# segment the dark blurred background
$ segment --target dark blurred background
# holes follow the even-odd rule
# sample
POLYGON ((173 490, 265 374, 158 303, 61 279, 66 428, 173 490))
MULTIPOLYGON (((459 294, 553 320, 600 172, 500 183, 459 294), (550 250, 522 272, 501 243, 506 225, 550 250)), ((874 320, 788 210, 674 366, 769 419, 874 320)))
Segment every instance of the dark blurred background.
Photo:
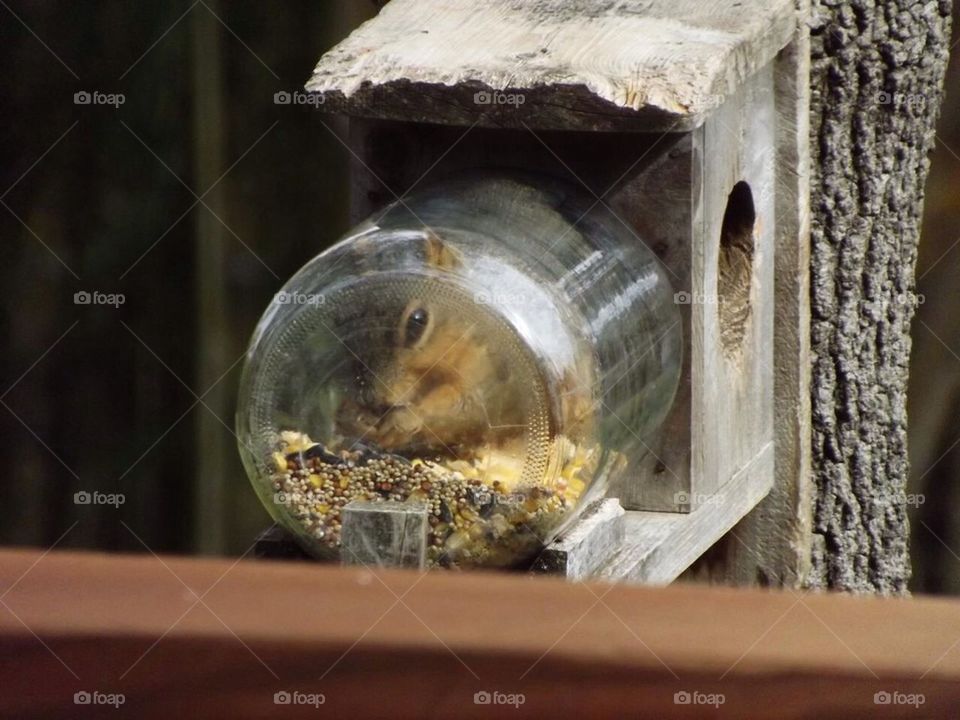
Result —
POLYGON ((913 344, 908 395, 909 437, 911 476, 907 499, 911 508, 911 551, 914 575, 912 586, 918 592, 960 594, 960 3, 954 3, 953 44, 945 85, 946 95, 937 129, 936 146, 927 183, 923 229, 916 272, 918 299, 922 299, 912 327, 913 344))
POLYGON ((50 545, 72 526, 58 546, 173 552, 243 553, 269 521, 242 471, 232 433, 235 396, 244 349, 257 318, 285 279, 346 229, 346 151, 333 134, 344 128, 305 106, 274 104, 274 93, 301 88, 321 54, 377 9, 371 1, 282 2, 191 0, 153 3, 0 2, 3 128, 0 143, 0 263, 5 351, 0 358, 0 465, 0 543, 50 545), (75 492, 124 494, 121 506, 75 504, 75 492), (123 305, 75 304, 77 292, 124 295, 123 305), (76 104, 77 92, 90 93, 91 104, 76 104))
MULTIPOLYGON (((0 543, 154 552, 243 554, 269 521, 245 478, 232 432, 235 397, 244 348, 258 316, 287 277, 346 230, 347 151, 340 142, 344 125, 305 106, 275 104, 274 94, 301 88, 320 55, 377 10, 372 0, 91 3, 0 0, 0 56, 6 77, 1 87, 4 120, 0 145, 0 270, 5 351, 0 359, 0 464, 0 543), (84 492, 124 496, 121 505, 77 503, 84 492)), ((924 301, 914 325, 914 354, 910 393, 914 586, 919 591, 960 593, 960 321, 960 112, 960 53, 954 53, 928 188, 925 225, 917 272, 924 301)))

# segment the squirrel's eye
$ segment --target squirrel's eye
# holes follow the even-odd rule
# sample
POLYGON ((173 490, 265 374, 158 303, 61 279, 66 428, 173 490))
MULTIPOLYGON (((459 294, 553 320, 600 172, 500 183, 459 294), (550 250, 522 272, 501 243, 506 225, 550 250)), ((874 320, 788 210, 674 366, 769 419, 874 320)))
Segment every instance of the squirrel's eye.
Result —
POLYGON ((429 315, 426 309, 419 307, 410 312, 407 318, 404 330, 404 344, 409 347, 417 343, 423 336, 429 321, 429 315))

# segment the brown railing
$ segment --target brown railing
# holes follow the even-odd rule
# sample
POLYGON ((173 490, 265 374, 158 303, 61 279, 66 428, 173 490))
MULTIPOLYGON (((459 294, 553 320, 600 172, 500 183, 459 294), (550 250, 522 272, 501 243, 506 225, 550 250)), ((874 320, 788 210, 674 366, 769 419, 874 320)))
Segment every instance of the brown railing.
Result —
POLYGON ((619 718, 706 717, 757 718, 956 717, 960 710, 960 604, 940 599, 893 600, 682 586, 654 589, 568 583, 551 579, 492 573, 414 573, 324 566, 295 562, 205 560, 23 550, 0 553, 0 715, 4 718, 59 717, 217 718, 370 717, 539 717, 619 718))

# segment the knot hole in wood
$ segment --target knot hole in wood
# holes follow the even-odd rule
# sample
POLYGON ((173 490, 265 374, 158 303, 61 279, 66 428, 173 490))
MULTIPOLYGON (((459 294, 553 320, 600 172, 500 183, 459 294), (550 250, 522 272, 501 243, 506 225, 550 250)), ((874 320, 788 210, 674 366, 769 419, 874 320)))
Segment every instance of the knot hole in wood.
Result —
POLYGON ((757 218, 751 188, 745 181, 739 181, 733 187, 729 195, 722 223, 718 259, 717 303, 719 315, 721 345, 725 354, 732 359, 739 356, 751 311, 751 289, 755 249, 754 241, 757 218))

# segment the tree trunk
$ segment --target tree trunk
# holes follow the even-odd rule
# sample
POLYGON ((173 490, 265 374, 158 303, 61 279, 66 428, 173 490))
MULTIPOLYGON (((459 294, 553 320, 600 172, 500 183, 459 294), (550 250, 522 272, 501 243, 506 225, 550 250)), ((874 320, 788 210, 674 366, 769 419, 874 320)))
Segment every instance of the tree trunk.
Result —
POLYGON ((904 593, 910 576, 905 486, 907 478, 906 401, 911 320, 915 311, 914 274, 924 189, 949 47, 950 1, 919 3, 902 0, 855 0, 844 4, 816 0, 811 21, 811 212, 811 303, 813 470, 816 487, 811 586, 882 593, 904 593))

